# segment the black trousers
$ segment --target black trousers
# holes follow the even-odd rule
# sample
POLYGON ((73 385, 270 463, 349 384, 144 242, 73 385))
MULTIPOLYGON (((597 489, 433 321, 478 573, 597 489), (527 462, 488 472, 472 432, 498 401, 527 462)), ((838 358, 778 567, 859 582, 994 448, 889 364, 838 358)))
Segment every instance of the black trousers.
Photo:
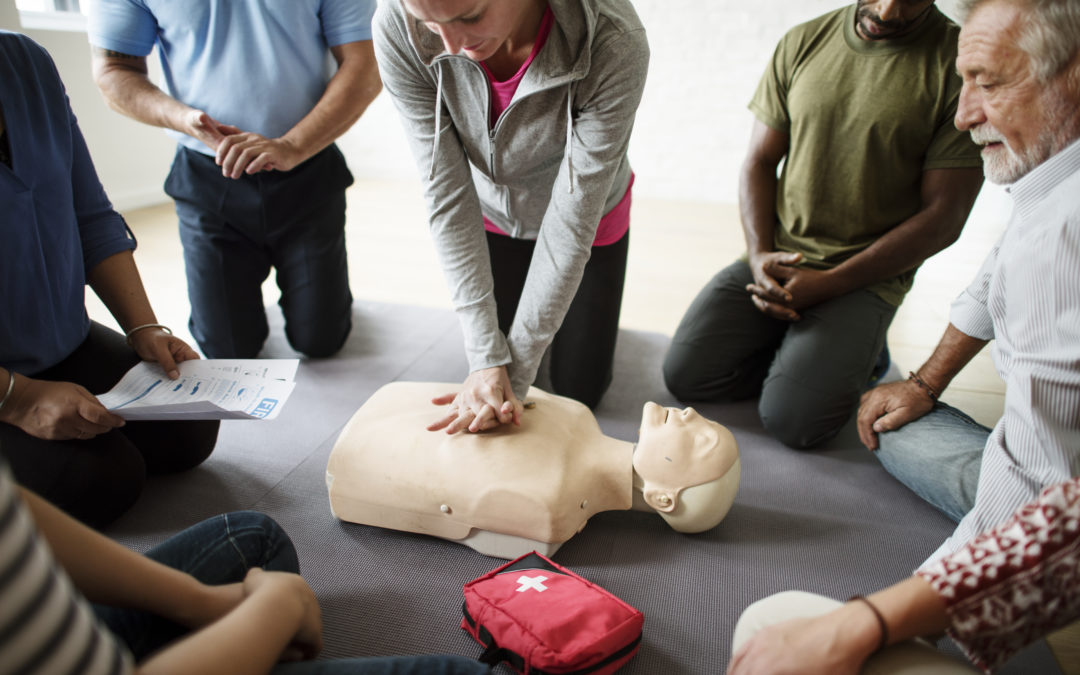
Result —
MULTIPOLYGON (((216 442, 219 425, 218 421, 129 421, 125 426, 87 440, 51 441, 30 436, 14 425, 0 423, 0 451, 10 464, 16 481, 45 498, 74 517, 94 527, 101 528, 114 520, 131 506, 141 494, 147 474, 178 472, 194 467, 209 456, 216 442)), ((81 385, 97 396, 111 389, 140 359, 118 333, 92 321, 88 337, 78 348, 59 364, 29 376, 37 379, 71 382, 81 385)))
MULTIPOLYGON (((579 287, 564 319, 556 334, 548 351, 551 387, 554 393, 580 401, 594 409, 611 383, 614 356, 625 277, 629 238, 629 232, 611 245, 593 247, 579 287)), ((535 241, 514 238, 488 232, 487 239, 494 281, 494 288, 500 330, 507 334, 513 321, 535 247, 535 241)))
POLYGON ((668 389, 682 401, 728 401, 760 396, 758 408, 764 428, 789 447, 804 449, 816 446, 835 436, 856 411, 897 309, 864 288, 802 310, 799 322, 789 322, 769 317, 757 309, 744 287, 754 279, 747 263, 738 260, 719 272, 698 294, 677 327, 662 368, 668 389))

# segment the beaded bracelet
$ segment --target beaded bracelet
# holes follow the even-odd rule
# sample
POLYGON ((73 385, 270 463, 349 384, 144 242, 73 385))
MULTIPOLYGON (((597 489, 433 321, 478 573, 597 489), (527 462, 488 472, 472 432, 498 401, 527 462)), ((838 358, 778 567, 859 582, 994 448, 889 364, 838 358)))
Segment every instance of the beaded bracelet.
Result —
POLYGON ((932 401, 936 401, 939 395, 934 389, 923 380, 913 371, 909 371, 909 381, 912 381, 927 392, 932 401))
POLYGON ((147 324, 143 324, 135 327, 126 332, 125 336, 125 340, 128 345, 132 347, 131 339, 132 335, 141 330, 148 328, 158 328, 166 332, 167 334, 172 335, 172 331, 167 326, 157 323, 149 323, 147 324))
POLYGON ((883 616, 874 604, 870 602, 867 598, 861 595, 855 595, 848 599, 848 602, 856 601, 860 601, 866 605, 873 613, 879 625, 881 636, 877 647, 874 651, 879 651, 888 645, 889 635, 887 625, 883 616))
POLYGON ((9 378, 9 383, 6 392, 3 397, 0 401, 0 409, 2 409, 5 404, 10 397, 13 391, 14 385, 15 375, 14 371, 8 370, 9 378))

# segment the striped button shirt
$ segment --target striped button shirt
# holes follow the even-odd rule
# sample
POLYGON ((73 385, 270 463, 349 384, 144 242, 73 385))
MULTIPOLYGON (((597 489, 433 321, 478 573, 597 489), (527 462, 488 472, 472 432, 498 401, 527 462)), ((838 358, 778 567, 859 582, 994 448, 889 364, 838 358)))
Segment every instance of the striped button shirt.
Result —
POLYGON ((68 577, 58 569, 47 545, 40 539, 27 510, 18 496, 6 464, 0 461, 0 673, 25 675, 125 674, 133 671, 132 658, 112 634, 102 628, 86 601, 74 590, 68 577))
POLYGON ((984 449, 975 504, 951 536, 924 565, 954 551, 979 534, 1006 520, 1016 508, 1036 498, 1042 489, 1080 474, 1080 140, 1025 175, 1009 189, 1015 204, 1009 224, 972 283, 951 306, 950 323, 965 334, 992 342, 992 358, 1006 386, 1004 413, 992 431, 984 449))

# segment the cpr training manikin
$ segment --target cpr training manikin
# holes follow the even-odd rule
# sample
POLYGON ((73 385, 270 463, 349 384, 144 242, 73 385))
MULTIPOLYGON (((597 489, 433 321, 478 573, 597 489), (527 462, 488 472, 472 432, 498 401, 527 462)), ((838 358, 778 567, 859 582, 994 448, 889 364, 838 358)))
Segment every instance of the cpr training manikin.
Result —
POLYGON ((576 401, 531 388, 527 400, 535 405, 523 413, 520 426, 505 424, 486 432, 449 434, 425 430, 436 408, 426 402, 455 389, 461 384, 397 382, 382 386, 351 418, 331 451, 326 474, 332 513, 344 521, 431 535, 459 542, 487 555, 511 559, 534 550, 549 556, 584 527, 591 515, 604 511, 632 509, 657 512, 677 532, 701 532, 716 526, 727 514, 739 486, 740 463, 735 439, 726 428, 699 415, 693 408, 679 409, 645 403, 637 444, 604 436, 589 408, 576 401))

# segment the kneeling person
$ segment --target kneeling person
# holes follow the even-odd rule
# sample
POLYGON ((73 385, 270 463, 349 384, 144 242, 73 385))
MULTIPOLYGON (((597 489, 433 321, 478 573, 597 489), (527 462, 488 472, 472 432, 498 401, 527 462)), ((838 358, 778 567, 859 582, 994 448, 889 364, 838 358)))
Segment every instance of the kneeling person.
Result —
POLYGON ((952 125, 961 83, 954 71, 958 28, 929 2, 859 2, 792 29, 782 40, 749 106, 757 118, 740 180, 740 208, 748 255, 719 272, 693 301, 676 332, 663 366, 667 387, 682 400, 734 400, 760 396, 759 410, 765 429, 789 446, 806 449, 832 438, 850 418, 882 352, 888 327, 921 262, 957 239, 981 184, 978 148, 952 125))

